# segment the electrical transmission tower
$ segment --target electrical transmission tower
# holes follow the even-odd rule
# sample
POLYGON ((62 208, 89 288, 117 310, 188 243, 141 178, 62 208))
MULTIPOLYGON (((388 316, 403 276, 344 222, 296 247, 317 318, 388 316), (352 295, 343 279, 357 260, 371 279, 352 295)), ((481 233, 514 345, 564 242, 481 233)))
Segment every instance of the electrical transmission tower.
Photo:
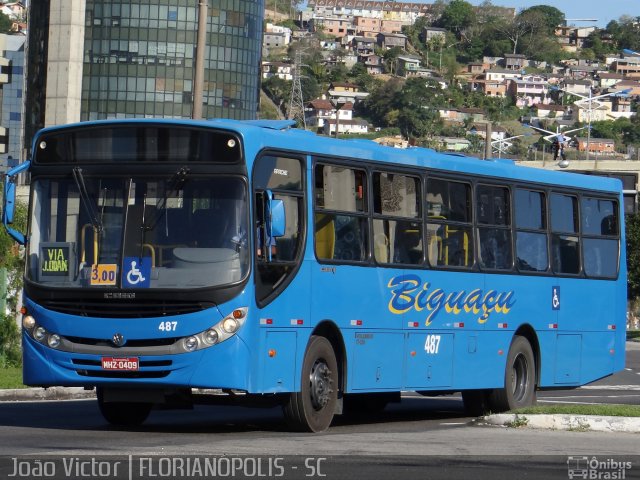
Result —
POLYGON ((287 118, 291 120, 296 120, 299 127, 306 129, 305 115, 304 110, 304 104, 301 85, 301 69, 302 65, 301 60, 302 52, 297 50, 295 57, 294 71, 290 101, 287 113, 287 118))

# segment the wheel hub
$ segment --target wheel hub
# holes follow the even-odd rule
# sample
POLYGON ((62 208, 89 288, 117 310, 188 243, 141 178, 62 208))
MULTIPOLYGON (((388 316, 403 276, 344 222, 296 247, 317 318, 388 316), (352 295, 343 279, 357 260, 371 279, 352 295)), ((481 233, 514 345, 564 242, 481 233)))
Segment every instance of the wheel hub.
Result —
POLYGON ((329 402, 333 392, 332 377, 332 372, 324 361, 318 360, 311 369, 310 376, 310 393, 313 407, 317 410, 324 408, 329 402))

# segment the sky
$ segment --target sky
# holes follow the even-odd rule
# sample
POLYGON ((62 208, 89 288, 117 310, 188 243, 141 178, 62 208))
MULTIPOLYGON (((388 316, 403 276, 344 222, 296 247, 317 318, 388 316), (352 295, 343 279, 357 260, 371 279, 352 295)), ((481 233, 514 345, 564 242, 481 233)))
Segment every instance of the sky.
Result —
MULTIPOLYGON (((623 15, 640 16, 640 0, 492 0, 492 3, 497 6, 515 7, 517 11, 538 5, 547 5, 555 7, 565 14, 569 25, 584 26, 596 26, 604 28, 612 20, 617 20, 623 15), (580 22, 570 21, 570 19, 597 19, 597 22, 580 22)), ((483 0, 466 0, 473 5, 480 5, 483 0)))

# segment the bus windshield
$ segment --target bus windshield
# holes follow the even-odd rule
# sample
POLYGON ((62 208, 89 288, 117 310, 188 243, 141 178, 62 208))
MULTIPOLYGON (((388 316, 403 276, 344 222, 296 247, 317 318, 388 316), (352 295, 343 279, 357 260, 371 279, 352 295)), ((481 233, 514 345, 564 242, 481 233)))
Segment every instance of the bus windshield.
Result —
POLYGON ((247 199, 246 181, 240 177, 227 175, 190 177, 187 169, 181 168, 173 175, 162 178, 144 177, 100 177, 88 175, 76 167, 72 176, 65 178, 40 178, 34 179, 28 269, 27 276, 32 281, 53 287, 183 289, 226 285, 242 281, 249 269, 247 199))

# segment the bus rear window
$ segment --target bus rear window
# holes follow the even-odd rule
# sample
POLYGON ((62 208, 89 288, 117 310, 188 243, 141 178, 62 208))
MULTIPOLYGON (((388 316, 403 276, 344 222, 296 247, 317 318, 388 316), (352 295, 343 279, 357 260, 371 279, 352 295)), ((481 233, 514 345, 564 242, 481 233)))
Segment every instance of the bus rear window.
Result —
POLYGON ((123 124, 106 127, 96 126, 65 130, 52 131, 40 137, 34 153, 34 164, 84 164, 133 163, 146 162, 231 164, 241 162, 240 140, 230 133, 176 126, 123 124))

